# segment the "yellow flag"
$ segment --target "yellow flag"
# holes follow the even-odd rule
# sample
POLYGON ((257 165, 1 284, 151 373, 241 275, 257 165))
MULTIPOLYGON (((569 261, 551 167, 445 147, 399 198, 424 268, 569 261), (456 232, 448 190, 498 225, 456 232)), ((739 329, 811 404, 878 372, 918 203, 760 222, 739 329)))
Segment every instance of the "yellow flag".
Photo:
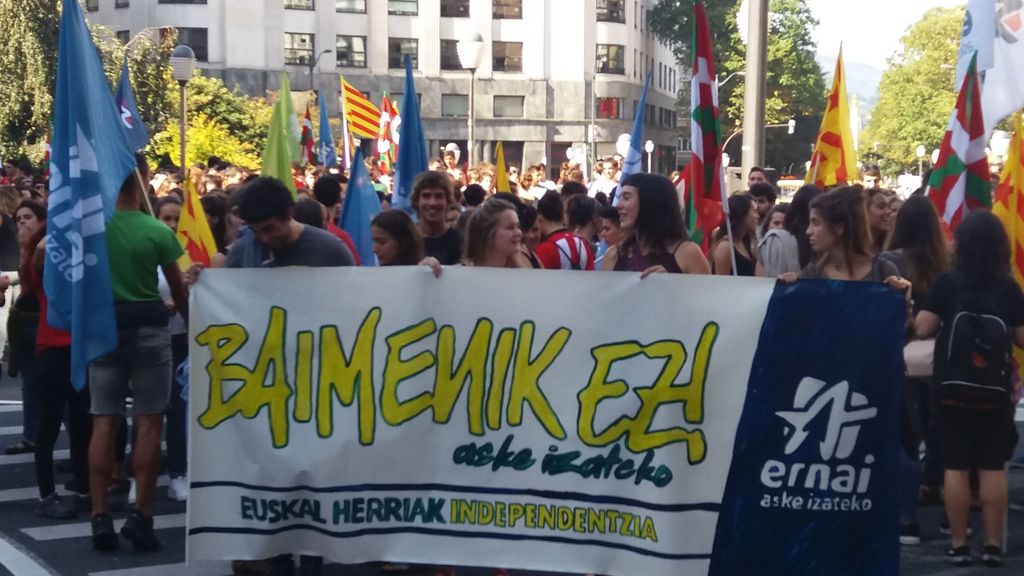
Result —
POLYGON ((811 160, 811 164, 806 180, 811 181, 820 188, 843 184, 856 178, 856 152, 854 148, 849 107, 847 97, 844 66, 841 48, 835 68, 832 89, 827 100, 827 105, 811 160))
MULTIPOLYGON (((1018 285, 1024 287, 1024 121, 1021 114, 1017 114, 1015 120, 1015 129, 1008 156, 995 192, 992 211, 1003 223, 1010 241, 1011 257, 1010 261, 1012 274, 1018 285)), ((1015 346, 1014 355, 1018 368, 1024 367, 1024 350, 1015 346)))
POLYGON ((496 184, 496 188, 498 192, 512 193, 506 167, 502 142, 498 142, 496 146, 496 170, 495 174, 496 184))
POLYGON ((185 197, 180 216, 177 231, 177 237, 185 252, 179 260, 179 266, 186 270, 192 263, 199 263, 209 267, 212 258, 217 252, 217 247, 193 180, 190 176, 185 182, 185 197))

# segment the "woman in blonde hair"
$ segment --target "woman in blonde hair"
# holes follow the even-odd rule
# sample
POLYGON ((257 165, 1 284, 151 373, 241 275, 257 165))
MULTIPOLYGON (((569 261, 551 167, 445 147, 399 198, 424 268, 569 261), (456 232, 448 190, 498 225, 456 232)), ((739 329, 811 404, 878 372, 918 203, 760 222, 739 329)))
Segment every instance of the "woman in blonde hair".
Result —
POLYGON ((519 226, 518 214, 513 203, 493 197, 478 208, 469 219, 464 240, 462 265, 470 266, 516 268, 529 268, 528 263, 524 263, 521 247, 523 234, 519 226))

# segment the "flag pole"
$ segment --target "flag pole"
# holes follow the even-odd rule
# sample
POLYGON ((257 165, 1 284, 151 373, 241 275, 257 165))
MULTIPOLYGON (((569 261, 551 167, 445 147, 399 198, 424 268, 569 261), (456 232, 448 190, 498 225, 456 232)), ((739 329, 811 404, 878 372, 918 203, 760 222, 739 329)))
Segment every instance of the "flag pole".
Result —
POLYGON ((732 275, 737 277, 738 273, 735 243, 731 226, 731 220, 727 211, 725 218, 728 239, 730 247, 730 255, 732 275))
POLYGON ((345 82, 342 76, 340 81, 341 93, 341 118, 342 122, 344 145, 345 167, 351 174, 351 162, 352 158, 351 153, 349 129, 347 117, 346 99, 345 92, 345 82))
POLYGON ((157 216, 154 212, 148 194, 148 187, 143 180, 140 172, 136 166, 134 173, 139 183, 143 199, 144 208, 145 208, 144 212, 156 218, 157 216))

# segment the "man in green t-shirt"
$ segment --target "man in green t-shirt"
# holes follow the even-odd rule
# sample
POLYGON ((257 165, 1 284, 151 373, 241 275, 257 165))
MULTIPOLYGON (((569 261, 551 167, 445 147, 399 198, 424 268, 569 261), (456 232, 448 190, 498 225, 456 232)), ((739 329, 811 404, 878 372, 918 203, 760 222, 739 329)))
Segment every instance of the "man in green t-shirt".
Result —
POLYGON ((118 328, 118 349, 92 362, 88 368, 93 430, 89 449, 90 491, 92 502, 92 541, 94 549, 107 550, 117 547, 118 540, 108 508, 107 489, 113 472, 115 439, 125 412, 125 400, 130 388, 133 399, 132 413, 136 434, 133 446, 133 468, 136 484, 136 506, 121 529, 121 534, 140 551, 156 550, 160 545, 153 530, 152 503, 161 458, 160 445, 164 414, 170 395, 173 371, 168 323, 170 313, 159 293, 157 267, 162 269, 170 288, 176 312, 188 318, 186 291, 176 262, 183 252, 173 232, 157 219, 140 211, 143 191, 138 177, 134 172, 122 184, 114 215, 107 225, 106 237, 118 328))

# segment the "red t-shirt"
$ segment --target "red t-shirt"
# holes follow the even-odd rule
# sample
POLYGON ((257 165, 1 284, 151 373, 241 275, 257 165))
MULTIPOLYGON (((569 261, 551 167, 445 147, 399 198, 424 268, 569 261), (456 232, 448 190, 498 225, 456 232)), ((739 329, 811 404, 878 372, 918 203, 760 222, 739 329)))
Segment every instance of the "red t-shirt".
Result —
POLYGON ((353 241, 349 234, 337 226, 333 222, 329 221, 327 223, 327 230, 337 237, 347 246, 353 257, 356 266, 361 266, 361 259, 353 241))
POLYGON ((29 264, 27 267, 30 272, 32 285, 40 307, 40 313, 36 343, 36 353, 48 348, 56 348, 67 347, 71 345, 71 333, 51 326, 47 322, 48 301, 43 287, 43 283, 34 265, 29 264))
POLYGON ((594 270, 594 255, 588 242, 564 229, 551 234, 543 239, 538 245, 535 251, 538 258, 545 269, 580 270, 594 270))

